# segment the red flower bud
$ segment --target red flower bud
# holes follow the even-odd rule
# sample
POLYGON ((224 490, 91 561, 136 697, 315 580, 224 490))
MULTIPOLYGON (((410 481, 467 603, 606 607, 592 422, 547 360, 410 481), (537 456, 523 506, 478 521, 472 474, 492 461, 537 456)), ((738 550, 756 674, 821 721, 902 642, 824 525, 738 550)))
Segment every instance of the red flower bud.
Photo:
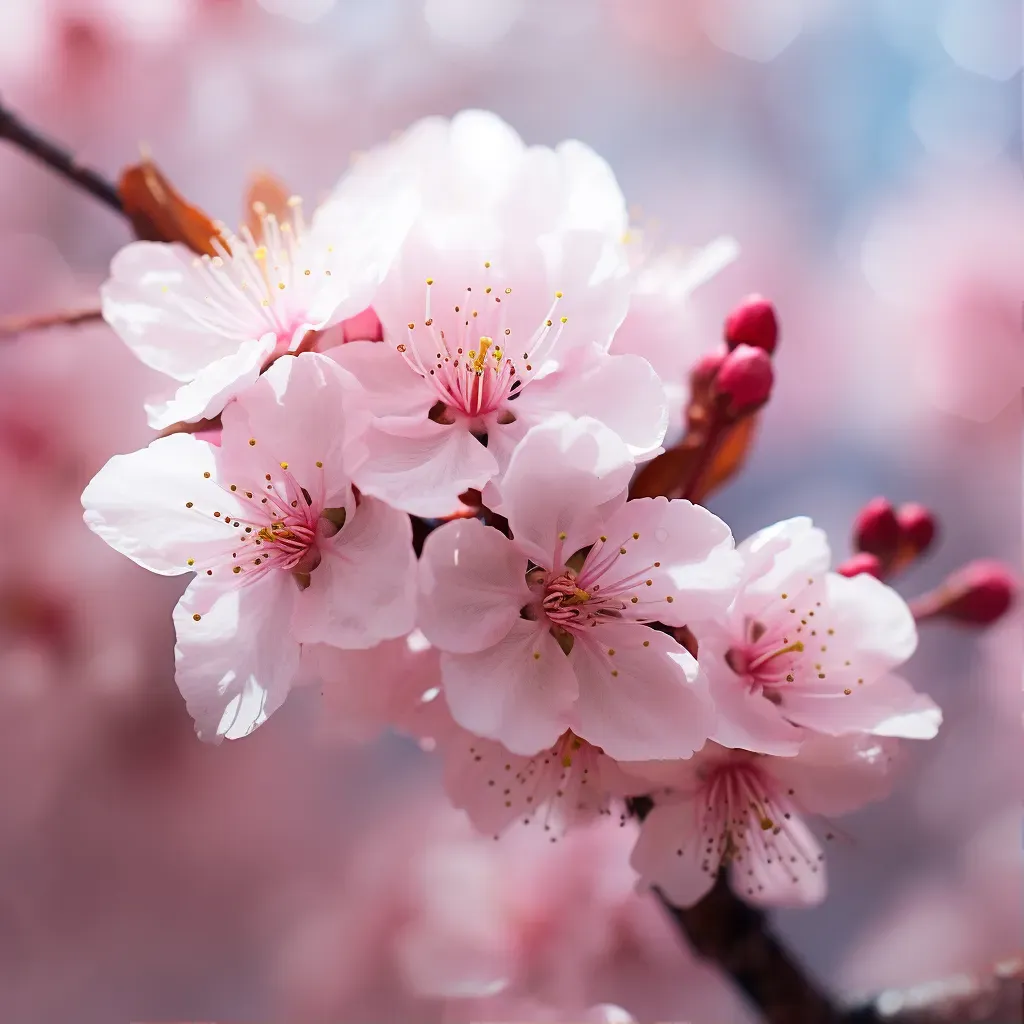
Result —
POLYGON ((901 534, 900 525, 892 505, 884 498, 878 497, 868 502, 861 510, 855 519, 853 533, 854 545, 857 550, 875 555, 884 563, 889 561, 895 554, 899 545, 901 534))
POLYGON ((937 530, 936 520, 930 510, 920 504, 908 503, 900 507, 896 513, 902 536, 903 544, 908 548, 913 557, 919 556, 928 550, 933 544, 937 530))
POLYGON ((729 347, 734 348, 742 344, 754 346, 772 355, 777 346, 779 333, 777 317, 772 303, 763 297, 755 294, 747 297, 729 314, 725 322, 724 336, 729 347))
POLYGON ((1015 599, 1018 591, 1018 584, 1005 565, 997 561, 979 560, 968 564, 950 576, 944 585, 922 602, 924 614, 920 618, 939 616, 972 625, 988 625, 994 623, 1006 613, 1015 599))
POLYGON ((770 357, 763 349, 741 343, 724 358, 714 381, 714 388, 717 395, 726 401, 729 411, 734 415, 741 415, 752 412, 767 402, 773 386, 774 374, 770 357))
POLYGON ((722 348, 702 355, 691 369, 690 376, 691 389, 695 392, 701 391, 711 384, 728 354, 728 349, 722 348))
POLYGON ((865 573, 879 579, 883 576, 882 564, 878 557, 865 551, 852 556, 835 570, 838 574, 848 577, 853 577, 865 573))

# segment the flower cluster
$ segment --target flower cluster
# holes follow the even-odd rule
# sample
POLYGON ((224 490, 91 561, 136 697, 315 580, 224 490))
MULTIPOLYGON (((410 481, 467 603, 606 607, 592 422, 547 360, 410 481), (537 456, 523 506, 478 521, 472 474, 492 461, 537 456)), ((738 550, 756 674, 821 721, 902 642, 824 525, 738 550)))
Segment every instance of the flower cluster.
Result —
POLYGON ((448 121, 431 117, 357 162, 306 227, 298 199, 277 212, 257 203, 250 226, 235 234, 220 226, 205 253, 157 242, 135 242, 116 256, 104 295, 104 318, 144 362, 171 378, 171 388, 148 406, 151 426, 164 432, 144 450, 111 458, 83 493, 86 523, 106 542, 152 572, 194 575, 174 611, 176 679, 202 739, 241 738, 266 721, 300 679, 319 679, 351 736, 391 725, 439 750, 451 799, 486 833, 533 822, 554 840, 577 822, 609 814, 644 817, 632 865, 679 903, 692 903, 727 866, 735 888, 757 902, 812 902, 824 894, 823 854, 806 818, 847 812, 885 793, 899 738, 930 738, 941 712, 894 672, 915 652, 915 616, 897 593, 870 572, 832 573, 827 538, 804 517, 779 522, 736 546, 728 525, 696 502, 706 452, 768 401, 778 328, 771 304, 755 297, 730 316, 722 353, 685 351, 674 316, 658 317, 735 256, 733 242, 719 239, 689 261, 650 257, 631 240, 625 202, 608 164, 579 142, 529 148, 494 115, 469 110, 448 121), (652 488, 652 461, 685 422, 692 438, 690 486, 652 488))

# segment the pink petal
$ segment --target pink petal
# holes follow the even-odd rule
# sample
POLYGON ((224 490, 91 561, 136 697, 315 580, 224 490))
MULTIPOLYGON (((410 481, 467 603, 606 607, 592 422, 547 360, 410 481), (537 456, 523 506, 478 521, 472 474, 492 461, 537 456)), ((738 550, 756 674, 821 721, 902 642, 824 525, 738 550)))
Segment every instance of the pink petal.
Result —
POLYGON ((676 803, 657 804, 649 813, 643 823, 629 862, 645 884, 659 888, 674 906, 688 907, 699 901, 712 887, 719 865, 717 851, 707 854, 705 840, 700 827, 696 800, 684 800, 676 803))
POLYGON ((499 740, 513 752, 530 755, 550 746, 569 726, 569 717, 578 692, 576 679, 565 655, 544 624, 518 618, 506 637, 493 646, 473 654, 445 654, 441 657, 444 689, 453 718, 463 727, 483 737, 499 740))
POLYGON ((784 713, 794 723, 833 737, 856 732, 866 732, 882 736, 929 739, 936 735, 942 720, 941 709, 926 695, 917 693, 903 677, 891 674, 860 686, 854 683, 847 693, 838 691, 834 694, 806 694, 796 690, 784 697, 784 713))
POLYGON ((87 486, 82 496, 85 523, 113 548, 149 570, 168 576, 228 561, 238 539, 209 513, 213 509, 236 517, 243 508, 217 481, 220 449, 182 433, 157 439, 141 451, 112 457, 87 486))
POLYGON ((189 586, 173 611, 177 640, 175 647, 175 677, 201 740, 214 742, 246 736, 259 726, 284 702, 299 666, 300 645, 289 635, 285 624, 289 621, 297 589, 294 580, 286 573, 272 572, 249 586, 227 590, 214 581, 199 577, 189 586))
POLYGON ((667 406, 662 383, 648 362, 636 355, 610 355, 592 345, 570 353, 559 370, 531 383, 514 405, 515 415, 535 424, 563 411, 573 416, 591 416, 606 425, 625 442, 634 458, 640 459, 659 451, 667 426, 667 406))
POLYGON ((569 658, 579 680, 578 723, 573 730, 620 762, 689 757, 703 746, 715 725, 715 714, 705 680, 692 656, 668 635, 643 625, 622 623, 597 626, 576 639, 569 658))
POLYGON ((918 637, 913 615, 906 603, 895 590, 867 573, 850 578, 829 572, 826 586, 827 600, 839 640, 845 650, 855 652, 849 656, 856 659, 855 665, 862 675, 877 674, 898 666, 910 658, 916 649, 918 637))
POLYGON ((406 416, 425 417, 437 399, 435 392, 421 376, 414 372, 391 343, 378 343, 366 341, 357 341, 333 348, 324 353, 353 375, 365 391, 364 401, 374 416, 406 416))
POLYGON ((235 451, 238 458, 252 463, 252 478, 261 479, 266 464, 283 465, 309 492, 318 508, 345 505, 349 492, 349 447, 360 421, 357 386, 353 378, 325 356, 313 353, 279 358, 256 383, 223 412, 222 447, 235 451))
POLYGON ((805 743, 796 757, 772 759, 770 772, 780 787, 785 788, 797 806, 810 813, 831 816, 846 814, 887 796, 892 789, 898 748, 896 740, 881 740, 874 737, 859 734, 838 738, 813 736, 805 743))
POLYGON ((640 791, 637 781, 626 777, 613 760, 572 734, 565 734, 552 746, 530 757, 514 754, 500 744, 455 727, 438 744, 444 759, 445 789, 455 806, 466 811, 475 827, 486 835, 497 835, 515 820, 540 829, 552 841, 564 836, 569 827, 608 813, 611 799, 640 791))
POLYGON ((808 579, 821 580, 830 565, 831 555, 826 535, 806 517, 796 517, 773 525, 755 533, 736 548, 745 562, 740 594, 737 600, 738 609, 743 615, 758 618, 779 601, 779 595, 785 591, 791 600, 800 601, 802 592, 808 585, 808 579))
POLYGON ((370 742, 389 726, 402 726, 413 714, 423 694, 429 689, 441 685, 437 653, 429 648, 417 649, 405 638, 383 642, 375 647, 363 650, 347 650, 323 644, 303 646, 303 658, 310 672, 320 681, 324 711, 318 718, 318 725, 325 734, 351 742, 370 742))
POLYGON ((378 497, 411 514, 431 518, 452 514, 460 508, 459 495, 471 488, 482 488, 497 468, 494 458, 462 423, 443 425, 425 419, 419 422, 377 421, 362 438, 368 452, 367 460, 355 471, 354 479, 361 492, 378 497))
MULTIPOLYGON (((609 543, 626 551, 617 556, 612 567, 600 576, 601 589, 606 591, 618 581, 634 577, 652 579, 652 587, 640 589, 636 612, 641 617, 679 626, 716 618, 724 613, 734 597, 741 567, 730 529, 723 521, 702 507, 686 501, 660 497, 630 500, 607 520, 602 530, 609 543)), ((595 551, 594 558, 605 558, 604 552, 595 551)))
POLYGON ((309 587, 298 593, 292 623, 293 634, 303 643, 321 642, 347 648, 370 648, 381 641, 403 636, 414 627, 416 601, 416 560, 412 545, 412 532, 409 517, 373 498, 365 497, 352 510, 339 533, 318 542, 321 561, 311 574, 309 587))
POLYGON ((791 814, 779 832, 759 829, 755 820, 747 824, 743 862, 734 861, 730 868, 730 880, 734 890, 751 903, 767 906, 811 906, 824 900, 827 889, 825 866, 821 846, 799 815, 791 814))
POLYGON ((772 703, 760 693, 751 693, 744 678, 736 674, 710 646, 702 642, 699 651, 701 667, 709 680, 710 692, 717 711, 717 723, 711 739, 722 746, 787 757, 796 754, 805 736, 804 731, 787 721, 780 707, 772 703))
POLYGON ((270 332, 259 339, 239 343, 231 353, 211 362, 197 371, 195 378, 179 387, 170 399, 161 403, 149 402, 146 406, 149 425, 159 431, 179 422, 192 422, 217 415, 233 397, 243 392, 257 380, 264 361, 274 351, 277 336, 270 332))
POLYGON ((633 461, 625 445, 614 433, 593 419, 558 416, 532 429, 516 449, 501 485, 503 509, 518 547, 537 563, 548 569, 558 569, 572 553, 593 542, 603 531, 604 520, 625 502, 625 491, 633 470, 633 461))
POLYGON ((457 520, 437 528, 427 537, 419 563, 420 595, 419 624, 429 641, 444 650, 456 653, 467 653, 482 650, 499 642, 519 618, 521 608, 530 602, 531 594, 525 582, 527 560, 512 543, 498 531, 475 520, 457 520))
POLYGON ((111 277, 101 289, 104 318, 142 362, 180 381, 192 380, 211 362, 234 355, 239 345, 239 339, 220 336, 205 328, 167 297, 172 293, 191 290, 193 254, 183 246, 142 241, 130 243, 118 252, 111 263, 111 277))

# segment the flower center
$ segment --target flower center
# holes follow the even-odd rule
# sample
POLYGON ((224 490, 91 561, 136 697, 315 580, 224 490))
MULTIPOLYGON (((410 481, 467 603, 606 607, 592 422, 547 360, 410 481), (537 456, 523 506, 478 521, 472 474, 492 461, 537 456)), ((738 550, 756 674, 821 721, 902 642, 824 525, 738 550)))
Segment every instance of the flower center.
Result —
MULTIPOLYGON (((528 617, 539 618, 542 614, 552 623, 554 636, 560 640, 604 623, 623 620, 643 624, 658 621, 665 604, 675 600, 671 594, 663 594, 667 584, 660 574, 661 561, 641 562, 630 554, 630 545, 640 540, 640 532, 635 532, 619 542, 612 542, 604 535, 591 547, 572 555, 559 571, 536 569, 527 574, 527 583, 537 597, 528 617)), ((554 556, 556 564, 562 561, 560 545, 554 556)))
POLYGON ((280 221, 259 202, 252 204, 259 224, 257 237, 249 226, 243 226, 237 235, 218 223, 219 235, 210 240, 217 254, 198 256, 193 261, 194 275, 180 292, 164 286, 170 300, 196 323, 219 336, 246 341, 271 332, 278 336, 278 354, 291 349, 295 331, 308 321, 316 292, 331 275, 331 270, 323 265, 332 247, 315 254, 302 244, 306 234, 300 198, 292 197, 288 202, 291 220, 280 221))
POLYGON ((792 800, 793 791, 783 794, 773 779, 757 767, 756 761, 748 756, 724 763, 711 770, 706 777, 699 807, 702 848, 701 869, 708 874, 717 874, 720 865, 732 865, 734 885, 742 883, 748 896, 764 889, 759 875, 764 870, 783 872, 795 886, 806 873, 816 874, 824 855, 800 824, 799 815, 792 800))
POLYGON ((195 514, 213 518, 231 531, 237 531, 229 561, 225 556, 205 565, 197 565, 194 559, 188 559, 188 567, 211 576, 227 570, 242 583, 252 582, 272 569, 291 571, 301 582, 319 563, 317 544, 317 528, 323 491, 322 470, 316 499, 298 482, 285 463, 281 463, 277 471, 265 473, 263 483, 243 487, 236 484, 220 486, 231 499, 237 514, 222 513, 219 509, 200 509, 192 502, 185 503, 195 514))
POLYGON ((554 316, 563 293, 557 291, 544 319, 529 338, 515 339, 508 315, 512 299, 512 289, 488 284, 479 292, 468 286, 461 301, 442 311, 434 312, 431 305, 432 278, 428 278, 424 318, 421 324, 407 323, 407 340, 397 345, 397 349, 412 369, 431 384, 447 411, 475 420, 496 413, 511 417, 505 406, 537 375, 558 339, 568 318, 554 316))

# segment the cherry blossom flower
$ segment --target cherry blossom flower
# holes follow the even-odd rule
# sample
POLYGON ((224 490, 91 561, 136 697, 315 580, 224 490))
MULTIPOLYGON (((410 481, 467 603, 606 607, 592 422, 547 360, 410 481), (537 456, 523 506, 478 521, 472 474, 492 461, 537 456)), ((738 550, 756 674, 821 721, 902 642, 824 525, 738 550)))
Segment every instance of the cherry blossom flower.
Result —
POLYGON ((720 720, 713 738, 723 745, 782 755, 793 754, 810 732, 838 735, 858 732, 926 739, 936 735, 942 713, 929 697, 916 693, 906 681, 891 672, 914 654, 918 635, 911 610, 895 591, 867 573, 850 578, 828 571, 830 552, 826 536, 803 516, 773 525, 752 536, 737 548, 744 562, 744 574, 732 605, 722 618, 701 625, 697 633, 701 666, 707 673, 720 720))
POLYGON ((427 709, 418 721, 418 731, 426 733, 444 760, 444 787, 454 806, 465 811, 478 831, 497 836, 513 823, 536 824, 553 843, 564 836, 568 829, 597 817, 617 815, 622 824, 628 819, 621 807, 622 798, 645 791, 645 783, 627 775, 602 749, 566 730, 551 747, 531 756, 512 753, 499 742, 482 738, 460 727, 452 718, 441 690, 425 694, 427 709))
MULTIPOLYGON (((405 167, 418 205, 414 224, 372 303, 384 332, 384 345, 348 344, 331 353, 367 387, 375 419, 365 439, 371 456, 354 476, 359 488, 418 516, 444 516, 457 510, 459 494, 470 488, 482 489, 503 472, 514 448, 530 427, 556 412, 592 415, 616 431, 639 459, 659 452, 667 421, 663 388, 650 363, 636 355, 612 356, 607 350, 629 303, 629 267, 622 240, 628 225, 624 199, 607 164, 582 143, 570 141, 553 150, 525 146, 512 129, 493 114, 467 110, 448 122, 434 117, 418 123, 395 142, 359 161, 343 187, 365 192, 364 179, 396 178, 395 165, 405 167)), ((489 506, 498 509, 499 498, 485 491, 489 506)))
POLYGON ((414 616, 413 551, 408 517, 371 498, 355 501, 346 466, 351 453, 349 414, 351 379, 327 357, 310 353, 276 363, 225 412, 220 446, 181 433, 159 438, 142 451, 112 457, 82 494, 86 523, 106 542, 147 569, 166 575, 197 573, 174 611, 176 677, 201 739, 235 738, 249 734, 282 703, 298 670, 301 643, 325 642, 343 647, 365 648, 410 631, 414 616))
POLYGON ((247 226, 237 235, 221 226, 221 236, 210 239, 216 255, 197 256, 181 245, 140 241, 129 244, 113 258, 110 278, 102 288, 103 316, 140 360, 174 380, 170 394, 146 404, 150 425, 157 429, 214 416, 279 356, 308 349, 316 342, 316 332, 364 312, 373 289, 386 271, 394 245, 404 232, 407 217, 399 197, 380 210, 351 191, 339 193, 317 211, 307 228, 299 198, 289 200, 290 219, 280 221, 260 203, 253 204, 262 226, 257 238, 247 226))
POLYGON ((617 759, 687 757, 706 740, 714 721, 704 679, 691 655, 669 635, 649 625, 658 621, 674 627, 724 608, 731 597, 738 570, 731 532, 721 520, 692 503, 661 498, 625 501, 625 490, 634 464, 627 447, 611 430, 592 419, 561 416, 531 430, 512 457, 505 479, 506 514, 513 539, 473 519, 449 522, 428 536, 420 562, 420 629, 441 651, 442 685, 455 722, 479 736, 500 741, 515 754, 532 755, 553 746, 567 729, 617 759))
POLYGON ((666 787, 653 796, 654 806, 645 819, 630 862, 647 884, 658 886, 674 904, 689 907, 710 889, 721 867, 728 867, 733 888, 750 902, 769 905, 805 905, 820 902, 827 892, 823 851, 803 815, 842 815, 887 795, 891 784, 890 769, 898 742, 862 735, 838 738, 818 737, 808 741, 795 757, 777 757, 709 745, 691 760, 645 767, 666 787))

